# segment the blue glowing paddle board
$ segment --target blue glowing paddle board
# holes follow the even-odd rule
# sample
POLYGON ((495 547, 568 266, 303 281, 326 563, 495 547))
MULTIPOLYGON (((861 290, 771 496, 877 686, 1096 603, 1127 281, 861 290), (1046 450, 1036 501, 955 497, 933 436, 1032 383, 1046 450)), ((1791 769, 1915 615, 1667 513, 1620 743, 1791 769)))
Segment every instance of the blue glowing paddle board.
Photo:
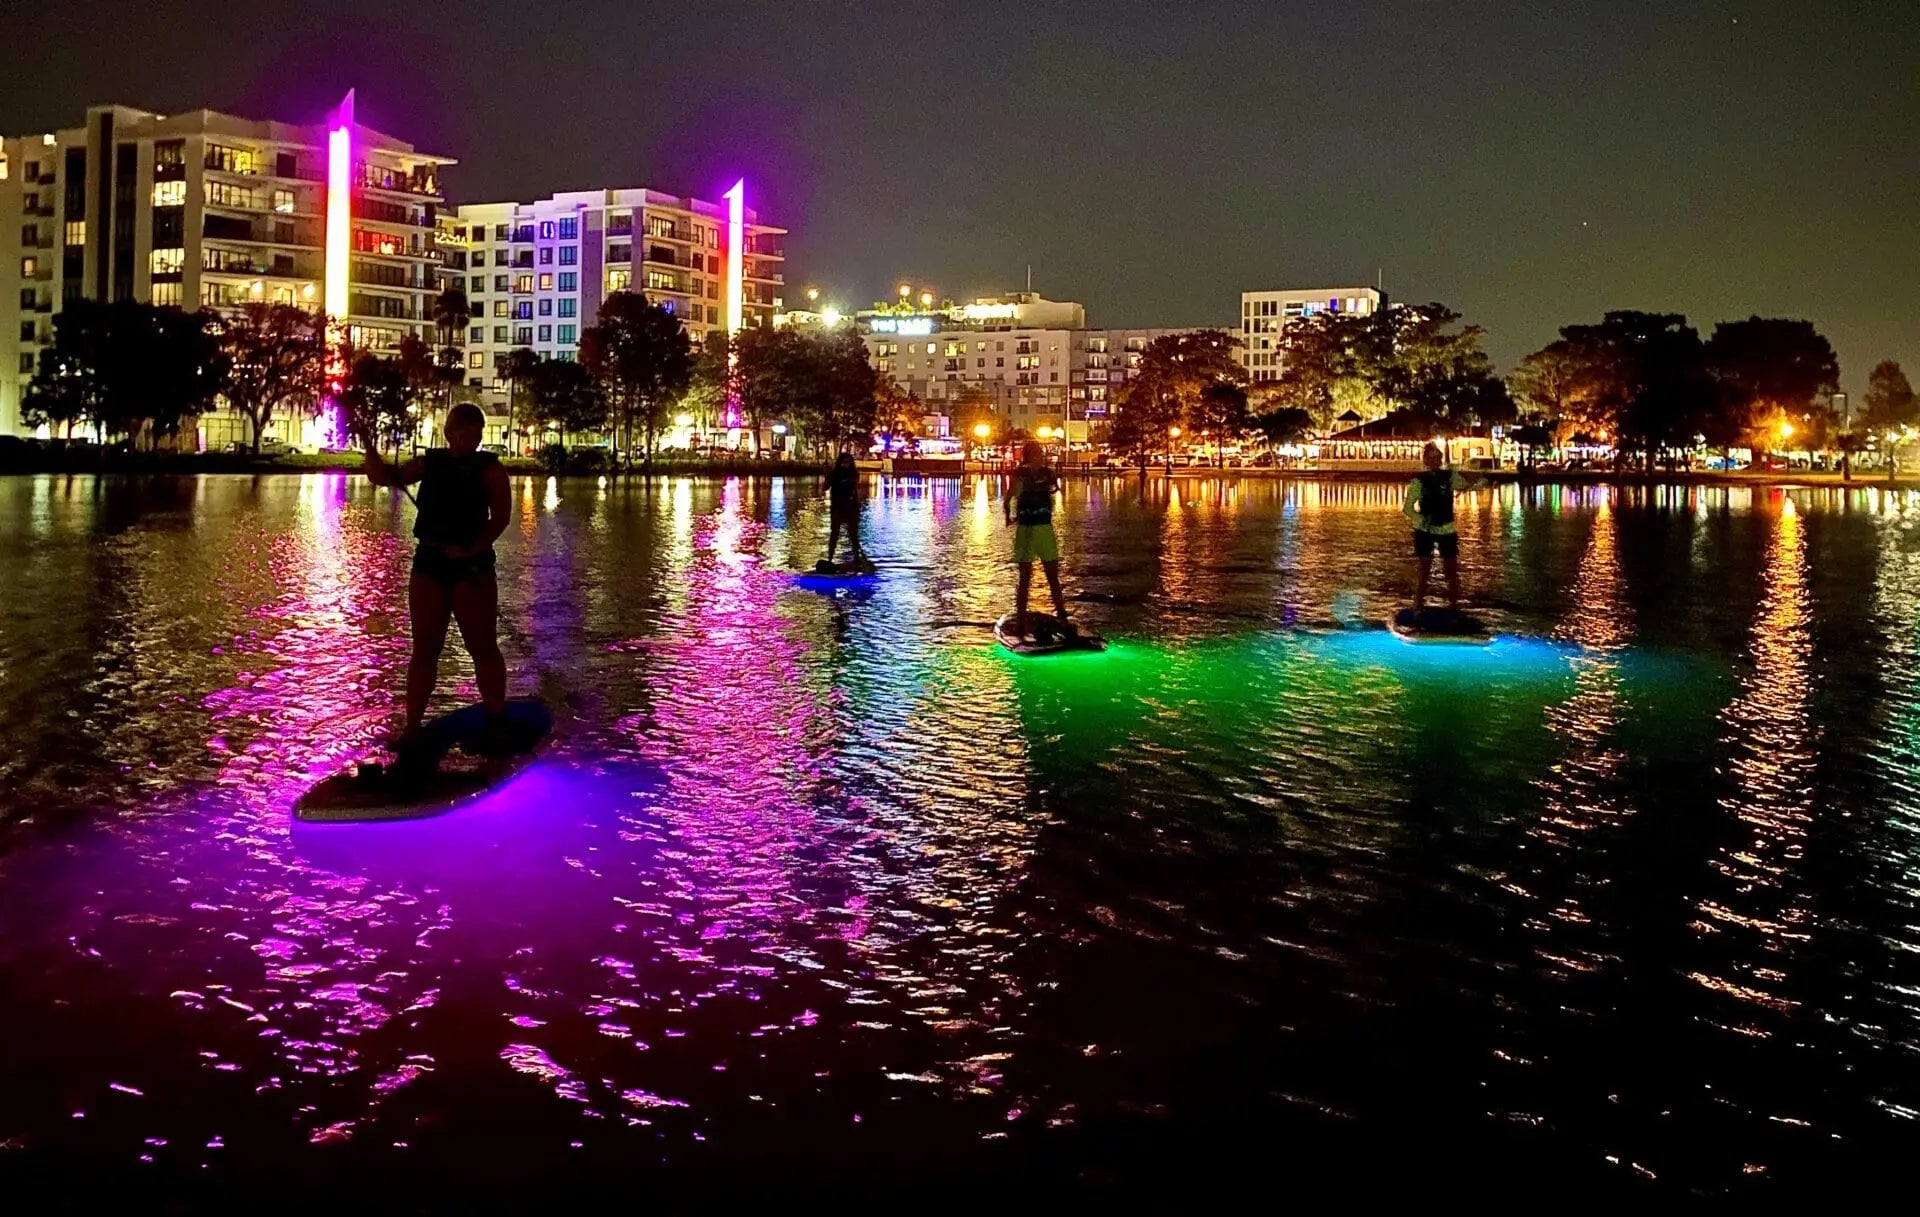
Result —
POLYGON ((494 751, 486 751, 486 713, 480 704, 465 707, 425 722, 417 745, 388 765, 363 762, 312 787, 294 804, 294 817, 301 822, 374 822, 421 818, 441 814, 492 790, 529 765, 550 734, 554 720, 545 705, 536 699, 510 699, 506 704, 506 728, 494 751))
POLYGON ((1071 629, 1058 618, 1046 613, 1028 612, 1028 635, 1022 636, 1014 632, 1015 614, 1009 613, 995 622, 994 633, 997 642, 1010 652, 1024 656, 1038 656, 1068 652, 1104 651, 1107 644, 1101 636, 1088 630, 1071 629))
POLYGON ((879 580, 879 572, 870 560, 861 560, 842 562, 829 566, 824 562, 817 564, 812 570, 795 573, 792 578, 796 585, 818 592, 833 593, 851 590, 858 591, 872 588, 879 580))
POLYGON ((1420 644, 1486 645, 1492 641, 1492 636, 1482 619, 1448 608, 1429 608, 1417 611, 1411 608, 1403 608, 1388 619, 1388 628, 1403 641, 1420 644))

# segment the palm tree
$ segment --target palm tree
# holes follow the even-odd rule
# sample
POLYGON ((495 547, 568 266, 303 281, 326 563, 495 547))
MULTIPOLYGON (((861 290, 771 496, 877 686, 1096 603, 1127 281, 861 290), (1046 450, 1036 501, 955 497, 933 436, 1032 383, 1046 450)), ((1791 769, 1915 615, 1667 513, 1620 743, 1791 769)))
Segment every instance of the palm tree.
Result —
POLYGON ((501 359, 495 370, 496 378, 507 384, 508 398, 507 434, 514 434, 514 427, 516 398, 523 387, 529 384, 542 361, 539 355, 530 348, 520 347, 507 352, 501 359))
POLYGON ((442 347, 454 345, 455 335, 465 331, 471 320, 471 309, 465 292, 456 287, 447 287, 435 297, 433 305, 433 319, 441 334, 442 347))

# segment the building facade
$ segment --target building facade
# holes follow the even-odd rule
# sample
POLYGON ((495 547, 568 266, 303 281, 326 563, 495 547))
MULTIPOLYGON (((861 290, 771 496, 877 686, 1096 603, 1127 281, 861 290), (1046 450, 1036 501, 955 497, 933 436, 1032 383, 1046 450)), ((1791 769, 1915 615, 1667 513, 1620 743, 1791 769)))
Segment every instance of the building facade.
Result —
MULTIPOLYGON (((352 94, 327 121, 311 126, 256 120, 205 110, 167 116, 116 105, 90 108, 83 126, 0 140, 0 434, 26 434, 20 408, 41 348, 52 340, 53 319, 70 299, 119 300, 225 311, 258 301, 293 304, 335 317, 354 348, 389 351, 410 333, 430 337, 439 266, 436 232, 441 199, 438 170, 454 162, 352 121, 352 94)), ((224 410, 202 416, 197 440, 210 448, 250 438, 243 418, 224 410)), ((285 419, 275 429, 280 439, 310 445, 319 442, 316 427, 302 419, 285 419)))
POLYGON ((771 324, 782 303, 785 230, 766 224, 746 205, 744 181, 717 203, 643 188, 621 188, 563 193, 529 203, 510 202, 463 205, 446 216, 441 228, 447 247, 444 281, 465 291, 472 314, 463 349, 469 387, 482 390, 485 400, 505 397, 495 370, 509 350, 525 347, 548 359, 577 360, 581 333, 595 322, 602 302, 614 292, 633 291, 680 317, 697 346, 711 333, 771 324))
POLYGON ((874 309, 855 316, 876 370, 922 401, 932 415, 950 420, 963 397, 985 394, 1009 427, 1085 443, 1110 416, 1117 396, 1153 338, 1196 331, 1188 328, 1104 329, 1087 327, 1084 307, 1078 303, 1053 301, 1026 292, 986 298, 932 312, 874 309))
POLYGON ((1251 383, 1279 380, 1282 368, 1281 334, 1291 321, 1322 311, 1366 315, 1382 308, 1383 294, 1371 287, 1333 287, 1325 288, 1245 291, 1241 295, 1241 359, 1251 383))

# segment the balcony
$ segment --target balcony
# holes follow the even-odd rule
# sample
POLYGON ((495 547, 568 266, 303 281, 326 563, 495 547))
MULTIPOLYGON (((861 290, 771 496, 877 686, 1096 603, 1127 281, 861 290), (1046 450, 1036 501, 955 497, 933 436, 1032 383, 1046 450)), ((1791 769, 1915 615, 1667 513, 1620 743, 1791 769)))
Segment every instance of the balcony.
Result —
POLYGON ((30 217, 41 217, 50 218, 56 216, 56 208, 52 202, 46 202, 23 208, 23 215, 30 217))

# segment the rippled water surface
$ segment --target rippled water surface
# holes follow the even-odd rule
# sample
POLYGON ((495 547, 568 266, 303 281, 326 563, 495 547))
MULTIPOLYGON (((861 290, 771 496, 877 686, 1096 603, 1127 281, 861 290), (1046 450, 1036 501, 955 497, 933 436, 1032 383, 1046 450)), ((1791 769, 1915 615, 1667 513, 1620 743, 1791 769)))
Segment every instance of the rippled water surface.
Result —
MULTIPOLYGON (((826 596, 792 582, 824 544, 824 502, 811 482, 678 480, 630 486, 520 479, 499 566, 512 689, 555 706, 558 736, 541 763, 470 809, 409 825, 292 826, 290 802, 386 730, 401 686, 410 510, 350 478, 323 476, 148 482, 0 479, 0 1170, 204 1189, 255 1184, 427 1188, 440 1200, 603 1183, 819 1185, 849 1178, 1272 1179, 1320 1183, 1357 1161, 1508 1179, 1521 1166, 1578 1186, 1721 1191, 1861 1178, 1920 1132, 1920 501, 1877 491, 1483 492, 1461 511, 1467 582, 1502 636, 1486 650, 1404 646, 1376 627, 1411 583, 1397 485, 1073 482, 1060 521, 1075 612, 1114 640, 1108 653, 1023 661, 995 651, 985 628, 1012 596, 1000 502, 985 481, 877 483, 864 525, 885 574, 863 592, 826 596)), ((471 699, 470 671, 454 646, 439 701, 471 699)))

